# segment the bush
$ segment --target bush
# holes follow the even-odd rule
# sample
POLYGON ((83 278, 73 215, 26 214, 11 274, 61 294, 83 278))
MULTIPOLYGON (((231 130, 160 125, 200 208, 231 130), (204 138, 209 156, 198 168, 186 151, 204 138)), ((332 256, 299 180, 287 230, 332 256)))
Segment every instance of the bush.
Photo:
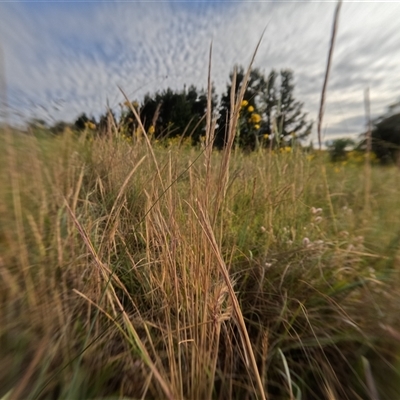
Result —
POLYGON ((327 144, 328 149, 330 156, 332 162, 345 161, 347 160, 347 156, 348 154, 349 148, 352 148, 355 144, 353 140, 348 138, 339 138, 341 139, 336 139, 329 142, 327 144))

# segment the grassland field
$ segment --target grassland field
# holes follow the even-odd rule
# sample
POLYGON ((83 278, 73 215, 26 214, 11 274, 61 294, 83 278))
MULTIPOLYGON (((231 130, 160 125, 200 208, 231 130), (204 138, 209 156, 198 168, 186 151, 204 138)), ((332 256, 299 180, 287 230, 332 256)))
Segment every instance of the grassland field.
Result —
POLYGON ((324 152, 305 153, 301 148, 282 153, 262 150, 247 155, 239 150, 211 151, 189 146, 168 146, 140 141, 133 145, 118 137, 89 138, 68 131, 55 137, 15 133, 3 130, 0 159, 0 399, 318 399, 400 399, 400 279, 400 173, 397 168, 359 163, 332 164, 324 152))

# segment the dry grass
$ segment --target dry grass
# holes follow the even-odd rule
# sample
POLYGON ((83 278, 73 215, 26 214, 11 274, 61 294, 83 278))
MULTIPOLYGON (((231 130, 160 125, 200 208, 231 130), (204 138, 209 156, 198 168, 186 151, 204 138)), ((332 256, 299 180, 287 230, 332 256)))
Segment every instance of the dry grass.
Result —
POLYGON ((91 143, 68 132, 54 139, 14 134, 7 147, 8 157, 1 157, 0 297, 1 357, 0 388, 12 398, 150 398, 189 399, 264 398, 343 399, 364 398, 378 392, 383 399, 398 394, 399 324, 396 307, 399 297, 396 288, 399 268, 399 231, 393 222, 400 219, 397 203, 400 190, 399 171, 374 167, 371 172, 371 194, 369 210, 364 209, 364 168, 347 166, 338 172, 320 156, 311 161, 299 150, 290 154, 207 152, 192 149, 149 147, 150 143, 140 142, 133 147, 117 139, 97 139, 91 143))

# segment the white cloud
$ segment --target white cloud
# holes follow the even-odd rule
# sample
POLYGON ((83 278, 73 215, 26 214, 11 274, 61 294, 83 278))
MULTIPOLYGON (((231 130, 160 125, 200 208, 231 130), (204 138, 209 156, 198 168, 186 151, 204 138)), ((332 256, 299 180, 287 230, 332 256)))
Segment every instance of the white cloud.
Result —
MULTIPOLYGON (((295 71, 297 97, 303 101, 310 117, 316 120, 328 49, 335 3, 331 2, 243 2, 195 3, 151 2, 80 4, 0 4, 0 35, 6 56, 6 66, 10 103, 24 112, 26 116, 50 114, 56 119, 72 120, 82 111, 97 114, 104 111, 107 99, 114 108, 123 98, 116 85, 121 86, 131 98, 140 98, 144 93, 168 88, 182 88, 183 83, 206 87, 209 45, 213 39, 213 79, 220 94, 225 88, 229 73, 235 63, 247 65, 263 30, 268 26, 255 63, 267 73, 273 68, 291 68, 295 71), (48 111, 32 107, 32 102, 44 106, 48 111), (64 100, 61 108, 54 102, 60 98, 64 100)), ((366 86, 371 86, 372 109, 375 116, 399 97, 400 37, 397 33, 397 23, 400 13, 400 3, 343 3, 329 86, 324 124, 328 132, 337 133, 342 128, 352 134, 362 131, 363 93, 366 86)))

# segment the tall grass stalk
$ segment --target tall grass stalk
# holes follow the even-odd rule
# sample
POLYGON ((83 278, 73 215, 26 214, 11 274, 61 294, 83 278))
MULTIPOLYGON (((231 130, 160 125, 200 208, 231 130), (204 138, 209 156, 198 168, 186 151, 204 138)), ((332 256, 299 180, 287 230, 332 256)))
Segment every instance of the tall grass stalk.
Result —
POLYGON ((367 127, 366 136, 366 142, 365 165, 365 208, 368 213, 370 208, 371 176, 371 163, 372 141, 372 125, 370 113, 370 105, 369 88, 365 90, 364 96, 364 100, 366 119, 366 129, 367 127))
POLYGON ((326 92, 329 76, 334 47, 337 31, 339 19, 339 16, 342 4, 342 0, 338 0, 335 11, 331 37, 329 50, 325 74, 324 81, 321 93, 320 105, 318 119, 317 132, 318 136, 319 150, 321 150, 322 146, 322 137, 321 133, 323 117, 324 113, 325 101, 326 92))

